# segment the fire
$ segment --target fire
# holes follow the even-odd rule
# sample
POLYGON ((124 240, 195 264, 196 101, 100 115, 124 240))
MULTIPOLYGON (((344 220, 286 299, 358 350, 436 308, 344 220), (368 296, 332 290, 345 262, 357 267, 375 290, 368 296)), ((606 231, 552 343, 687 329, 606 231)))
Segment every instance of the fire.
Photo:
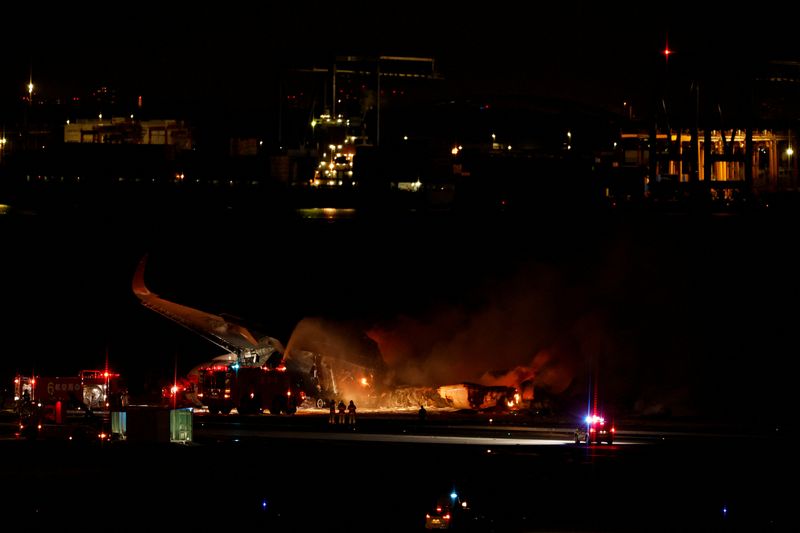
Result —
POLYGON ((368 386, 368 382, 367 378, 363 377, 362 377, 360 381, 361 385, 364 386, 368 386))

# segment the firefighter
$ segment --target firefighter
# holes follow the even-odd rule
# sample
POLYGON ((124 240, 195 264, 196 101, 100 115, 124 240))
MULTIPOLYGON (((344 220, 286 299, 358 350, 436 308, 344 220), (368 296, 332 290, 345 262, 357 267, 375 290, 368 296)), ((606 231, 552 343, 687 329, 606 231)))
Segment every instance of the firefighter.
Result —
POLYGON ((419 410, 418 413, 420 423, 425 423, 426 417, 427 412, 423 405, 421 405, 419 410))
POLYGON ((336 423, 336 403, 334 399, 330 399, 329 402, 329 417, 328 422, 331 426, 332 425, 336 423))
POLYGON ((354 425, 355 421, 356 407, 353 401, 351 399, 347 408, 349 414, 348 418, 348 422, 350 425, 354 425))
POLYGON ((345 423, 345 417, 346 407, 342 399, 339 403, 338 406, 338 423, 342 425, 346 424, 345 423))

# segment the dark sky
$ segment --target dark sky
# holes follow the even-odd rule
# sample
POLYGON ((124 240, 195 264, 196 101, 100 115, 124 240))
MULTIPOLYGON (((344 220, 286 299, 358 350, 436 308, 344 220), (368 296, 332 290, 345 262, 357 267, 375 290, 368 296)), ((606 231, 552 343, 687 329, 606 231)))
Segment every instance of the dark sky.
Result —
POLYGON ((535 2, 487 3, 481 7, 463 2, 346 2, 340 9, 330 2, 272 3, 227 2, 222 4, 141 2, 5 8, 0 27, 4 36, 4 92, 16 84, 23 90, 31 70, 45 93, 67 92, 108 82, 123 91, 171 101, 259 100, 275 86, 277 73, 285 66, 327 66, 334 55, 413 55, 435 57, 442 72, 458 90, 508 91, 553 94, 606 104, 650 94, 652 81, 661 74, 665 63, 659 53, 668 38, 674 52, 671 68, 698 76, 717 76, 729 68, 755 59, 796 57, 798 46, 792 29, 797 19, 797 8, 766 10, 751 5, 746 12, 730 9, 728 14, 712 13, 702 6, 671 7, 666 3, 645 7, 640 3, 571 3, 547 5, 535 2))

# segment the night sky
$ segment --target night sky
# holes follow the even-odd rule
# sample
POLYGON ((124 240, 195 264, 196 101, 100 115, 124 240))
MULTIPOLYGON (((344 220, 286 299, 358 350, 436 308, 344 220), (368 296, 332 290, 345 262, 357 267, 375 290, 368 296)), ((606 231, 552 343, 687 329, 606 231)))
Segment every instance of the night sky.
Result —
POLYGON ((433 56, 455 94, 511 92, 561 96, 616 107, 624 100, 646 103, 666 65, 660 52, 669 39, 672 72, 705 79, 729 75, 730 69, 763 59, 795 59, 799 48, 793 32, 798 8, 767 9, 751 6, 745 11, 713 12, 707 6, 673 7, 668 2, 646 9, 639 3, 574 3, 550 5, 517 1, 479 6, 458 2, 409 2, 383 3, 355 1, 337 6, 330 2, 264 3, 228 2, 207 7, 202 4, 141 2, 117 4, 95 3, 53 7, 5 7, 0 25, 4 38, 3 95, 23 92, 31 71, 43 94, 62 97, 101 85, 110 85, 127 94, 143 94, 147 100, 202 107, 263 106, 270 102, 280 73, 287 67, 328 67, 332 57, 347 55, 433 56))

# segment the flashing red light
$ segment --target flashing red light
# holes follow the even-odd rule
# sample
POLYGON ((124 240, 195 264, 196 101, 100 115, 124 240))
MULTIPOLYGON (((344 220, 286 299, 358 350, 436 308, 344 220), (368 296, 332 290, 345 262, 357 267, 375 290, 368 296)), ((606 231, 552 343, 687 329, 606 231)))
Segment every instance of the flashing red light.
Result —
POLYGON ((442 510, 441 506, 437 506, 436 509, 437 513, 441 513, 442 510))
POLYGON ((446 520, 450 520, 450 514, 446 514, 442 517, 446 520))
POLYGON ((668 47, 664 49, 663 54, 668 57, 672 52, 668 47))

